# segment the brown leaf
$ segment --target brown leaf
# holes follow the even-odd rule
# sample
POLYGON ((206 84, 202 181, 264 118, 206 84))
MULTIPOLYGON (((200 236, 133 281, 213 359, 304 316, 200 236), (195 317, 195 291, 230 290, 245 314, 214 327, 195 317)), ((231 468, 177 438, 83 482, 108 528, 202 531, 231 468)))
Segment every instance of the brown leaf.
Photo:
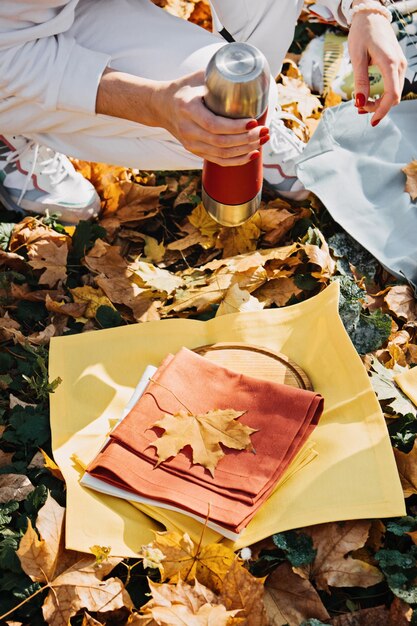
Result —
POLYGON ((402 169, 406 176, 406 181, 405 190, 410 196, 413 201, 417 199, 417 160, 413 160, 413 161, 403 168, 402 169))
POLYGON ((6 314, 6 316, 0 318, 0 340, 7 341, 12 339, 15 343, 19 343, 23 345, 26 343, 26 339, 20 330, 20 324, 6 314))
POLYGON ((53 229, 43 224, 41 221, 34 217, 26 217, 14 227, 11 236, 9 244, 9 248, 11 252, 16 252, 23 247, 31 248, 36 243, 43 241, 47 242, 54 241, 56 244, 68 242, 69 239, 67 235, 59 233, 53 229))
POLYGON ((67 302, 59 302, 52 300, 50 296, 46 293, 45 303, 46 309, 51 312, 70 316, 76 318, 83 316, 87 307, 87 303, 67 302))
POLYGON ((33 492, 35 488, 27 477, 27 476, 20 474, 0 474, 0 503, 6 503, 12 500, 20 501, 24 501, 29 494, 33 492))
POLYGON ((94 558, 67 550, 63 548, 64 533, 64 510, 49 495, 45 505, 40 509, 36 524, 42 539, 39 539, 29 520, 27 530, 21 540, 17 553, 23 570, 32 580, 51 587, 42 609, 45 621, 52 626, 67 626, 70 618, 81 609, 85 608, 92 611, 107 611, 123 607, 132 608, 132 603, 122 583, 114 578, 103 580, 122 559, 111 559, 97 566, 94 558))
POLYGON ((193 463, 203 465, 214 477, 214 470, 220 460, 225 454, 220 444, 228 448, 239 450, 252 450, 250 435, 257 431, 235 420, 243 415, 245 411, 236 411, 232 409, 215 409, 203 414, 194 414, 181 411, 173 415, 165 414, 163 418, 157 421, 153 426, 164 429, 163 435, 149 444, 157 449, 158 464, 169 458, 177 455, 184 447, 189 445, 193 451, 193 463))
POLYGON ((235 560, 224 578, 219 599, 228 610, 238 610, 237 616, 244 619, 243 626, 268 626, 269 622, 263 600, 264 594, 264 588, 263 581, 254 577, 240 564, 238 560, 235 560))
POLYGON ((392 287, 385 296, 385 300, 391 312, 395 314, 399 318, 409 322, 417 321, 417 305, 412 288, 408 285, 397 285, 392 287))
POLYGON ((255 297, 267 307, 271 306, 271 304, 275 304, 280 307, 285 306, 291 297, 296 296, 302 293, 302 290, 297 287, 293 278, 291 277, 284 277, 271 280, 255 291, 255 297))
POLYGON ((408 453, 404 453, 393 447, 395 457, 402 486, 404 493, 404 497, 407 498, 417 493, 417 440, 416 438, 412 450, 408 453))
POLYGON ((0 267, 6 267, 10 269, 14 270, 18 272, 26 272, 28 268, 28 265, 24 257, 19 255, 15 253, 5 251, 0 248, 0 267))
MULTIPOLYGON (((2 450, 0 450, 0 468, 2 468, 8 466, 12 461, 13 455, 14 457, 14 452, 9 453, 2 450)), ((15 498, 10 498, 13 499, 15 498)))
POLYGON ((108 185, 104 191, 103 196, 105 203, 104 215, 113 214, 120 224, 131 222, 137 222, 151 217, 157 214, 159 210, 159 200, 160 194, 166 190, 166 186, 145 186, 129 181, 121 181, 108 185))
POLYGON ((52 288, 60 281, 65 282, 67 277, 66 265, 67 265, 68 248, 66 243, 61 243, 58 245, 52 241, 41 241, 32 245, 28 253, 29 259, 29 265, 36 270, 40 269, 44 270, 39 279, 39 284, 45 284, 52 288))
POLYGON ((297 626, 304 621, 313 618, 320 620, 328 620, 329 616, 318 594, 310 582, 294 573, 289 563, 284 563, 277 568, 267 579, 265 591, 265 605, 270 622, 270 626, 297 626))
POLYGON ((87 613, 85 613, 83 618, 82 625, 83 626, 102 626, 102 622, 100 622, 96 620, 87 613))
POLYGON ((132 279, 142 288, 147 288, 170 295, 184 284, 183 279, 168 271, 157 267, 152 264, 141 261, 137 261, 137 262, 129 266, 133 273, 132 279))
POLYGON ((333 626, 391 626, 388 609, 384 606, 374 607, 375 608, 366 609, 342 615, 332 619, 330 623, 333 626))
POLYGON ((298 568, 294 570, 305 578, 314 580, 318 588, 327 591, 329 586, 342 587, 349 587, 353 586, 368 587, 379 583, 383 578, 381 572, 375 567, 365 562, 351 557, 349 553, 362 547, 367 540, 370 528, 370 522, 361 520, 324 524, 303 528, 303 533, 307 534, 312 538, 314 547, 317 551, 315 559, 311 565, 298 568))
POLYGON ((337 265, 331 256, 329 248, 322 234, 320 232, 320 237, 322 245, 320 248, 316 245, 308 244, 304 244, 304 249, 311 263, 320 266, 320 272, 312 272, 312 276, 317 278, 321 282, 326 282, 334 273, 337 265))
POLYGON ((406 603, 397 597, 395 597, 390 607, 389 614, 389 626, 407 626, 411 622, 413 615, 413 609, 406 603))
POLYGON ((94 246, 84 258, 84 263, 93 273, 102 274, 108 278, 125 276, 125 277, 129 276, 128 265, 121 255, 119 246, 111 246, 100 239, 97 239, 94 246))
POLYGON ((159 303, 152 300, 152 293, 148 290, 143 290, 124 276, 111 278, 99 277, 95 278, 97 284, 111 301, 115 303, 122 304, 130 308, 136 321, 150 321, 160 319, 158 313, 159 303))

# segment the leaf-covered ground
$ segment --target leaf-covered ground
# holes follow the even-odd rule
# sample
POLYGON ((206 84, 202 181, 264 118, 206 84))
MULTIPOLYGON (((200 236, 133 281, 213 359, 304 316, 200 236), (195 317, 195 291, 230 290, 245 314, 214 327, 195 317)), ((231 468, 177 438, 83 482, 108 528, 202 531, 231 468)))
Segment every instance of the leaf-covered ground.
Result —
MULTIPOLYGON (((0 624, 51 625, 136 624, 241 625, 310 626, 399 626, 417 622, 417 409, 393 382, 395 372, 417 365, 417 303, 410 287, 391 276, 362 248, 344 233, 314 197, 298 205, 275 199, 265 188, 263 209, 247 223, 235 229, 222 228, 208 217, 200 205, 201 181, 199 172, 141 172, 107 165, 76 162, 77 167, 94 183, 102 199, 103 214, 97 223, 82 222, 75 228, 65 227, 52 217, 40 219, 0 212, 0 605, 0 624), (111 559, 103 548, 95 547, 91 556, 65 552, 61 541, 66 489, 51 458, 48 398, 60 381, 47 381, 48 341, 53 337, 172 317, 189 317, 202 320, 232 312, 284 306, 312 297, 336 279, 341 283, 340 313, 349 334, 367 368, 386 417, 407 502, 408 517, 392 520, 349 521, 280 533, 237 556, 221 546, 194 546, 188 538, 173 534, 161 535, 134 560, 111 559)), ((323 105, 335 103, 330 93, 326 102, 308 93, 293 60, 285 65, 286 76, 279 79, 280 98, 285 107, 306 122, 305 140, 318 123, 323 105)), ((167 0, 156 3, 183 17, 210 28, 210 14, 205 2, 167 0)), ((299 23, 292 58, 322 26, 299 23)))

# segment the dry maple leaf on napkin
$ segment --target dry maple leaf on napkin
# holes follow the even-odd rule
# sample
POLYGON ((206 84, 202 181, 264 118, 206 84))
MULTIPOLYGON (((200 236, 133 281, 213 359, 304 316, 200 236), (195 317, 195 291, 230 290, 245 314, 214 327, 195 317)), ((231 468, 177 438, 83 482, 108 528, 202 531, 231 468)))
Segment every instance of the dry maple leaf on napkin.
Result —
POLYGON ((235 420, 242 416, 246 411, 236 411, 232 409, 216 409, 203 414, 194 414, 181 411, 173 415, 166 414, 152 426, 164 429, 163 435, 149 445, 156 447, 158 458, 158 465, 167 459, 176 455, 187 445, 191 446, 193 453, 193 463, 203 465, 214 477, 214 470, 220 460, 225 454, 219 443, 229 448, 240 450, 253 450, 249 435, 257 431, 238 422, 235 420))
POLYGON ((413 161, 406 165, 402 170, 406 176, 406 181, 405 190, 410 196, 413 201, 417 199, 417 160, 413 160, 413 161))

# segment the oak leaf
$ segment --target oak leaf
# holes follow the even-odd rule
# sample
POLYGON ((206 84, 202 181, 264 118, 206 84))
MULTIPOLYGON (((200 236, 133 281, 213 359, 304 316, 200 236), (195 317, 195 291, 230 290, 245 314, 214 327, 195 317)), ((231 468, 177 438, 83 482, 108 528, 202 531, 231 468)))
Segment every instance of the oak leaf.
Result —
POLYGON ((265 596, 264 601, 270 622, 270 626, 297 626, 305 620, 312 618, 320 620, 328 620, 329 616, 317 592, 309 581, 301 577, 294 573, 289 563, 286 562, 279 566, 268 578, 265 585, 265 596))
POLYGON ((203 465, 214 477, 214 470, 220 460, 225 454, 220 444, 232 449, 249 451, 253 449, 250 437, 256 430, 236 421, 246 411, 236 411, 232 409, 215 409, 202 414, 194 414, 181 411, 173 415, 166 414, 152 426, 161 428, 165 431, 162 436, 150 444, 156 448, 158 457, 158 465, 165 460, 178 454, 184 447, 189 445, 193 452, 193 463, 203 465))
POLYGON ((383 578, 381 572, 375 567, 363 561, 351 557, 349 553, 363 547, 368 537, 370 529, 370 521, 350 521, 339 523, 328 523, 304 528, 303 532, 312 538, 314 547, 317 551, 316 557, 311 565, 295 568, 294 571, 304 578, 314 580, 318 588, 327 591, 329 586, 342 587, 348 587, 357 586, 365 588, 379 583, 383 578))
POLYGON ((45 284, 52 288, 60 281, 65 282, 67 277, 67 264, 68 248, 66 243, 61 243, 58 245, 53 241, 41 241, 32 245, 28 251, 29 261, 29 265, 36 270, 44 270, 39 279, 39 284, 45 284))
POLYGON ((413 161, 406 165, 402 170, 406 176, 406 181, 405 190, 410 196, 413 201, 417 199, 417 160, 413 160, 413 161))
POLYGON ((405 498, 407 498, 417 493, 417 440, 416 438, 412 450, 408 453, 404 453, 395 448, 393 450, 405 498))
POLYGON ((244 619, 243 626, 268 626, 269 622, 263 600, 264 596, 264 585, 262 579, 256 578, 249 573, 237 559, 232 564, 223 581, 219 598, 222 603, 229 610, 238 610, 237 616, 244 619))
POLYGON ((149 581, 152 598, 141 610, 143 614, 143 621, 132 622, 146 626, 215 626, 229 626, 231 617, 232 619, 239 611, 228 611, 225 606, 219 603, 218 599, 212 592, 197 581, 191 586, 181 581, 175 584, 156 584, 149 581))
POLYGON ((236 554, 229 548, 221 543, 211 544, 202 547, 196 546, 187 534, 181 535, 174 531, 162 533, 156 533, 156 539, 151 543, 152 548, 160 551, 165 556, 160 562, 161 579, 176 582, 181 579, 186 582, 192 581, 196 578, 215 593, 220 591, 225 577, 236 558, 236 554))
POLYGON ((40 509, 36 523, 41 538, 40 540, 29 519, 27 529, 21 540, 17 554, 23 570, 34 582, 38 582, 50 590, 42 608, 44 620, 52 626, 67 626, 71 617, 83 608, 96 612, 113 610, 125 606, 132 609, 132 602, 121 581, 115 578, 103 580, 122 559, 109 559, 98 566, 94 557, 64 549, 64 510, 49 495, 45 505, 40 509))

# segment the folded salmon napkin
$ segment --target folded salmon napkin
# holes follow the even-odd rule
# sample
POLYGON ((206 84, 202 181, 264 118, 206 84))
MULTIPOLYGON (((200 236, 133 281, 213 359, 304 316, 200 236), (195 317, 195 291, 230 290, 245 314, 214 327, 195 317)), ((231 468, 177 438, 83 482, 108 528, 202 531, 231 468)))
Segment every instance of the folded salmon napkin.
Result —
POLYGON ((111 434, 109 442, 87 469, 89 474, 116 486, 149 498, 172 504, 203 517, 207 515, 219 524, 240 531, 252 517, 271 491, 318 422, 323 409, 323 398, 316 393, 243 375, 211 362, 183 347, 175 356, 169 355, 154 375, 143 395, 128 415, 111 434), (192 451, 189 445, 175 457, 156 467, 158 461, 155 448, 151 445, 163 431, 152 427, 165 413, 174 414, 183 410, 185 406, 194 413, 203 413, 215 409, 232 409, 246 412, 238 420, 256 430, 250 437, 256 452, 225 449, 226 454, 218 463, 213 476, 203 467, 192 463, 192 451))
POLYGON ((196 542, 226 541, 221 536, 189 516, 156 507, 133 506, 125 500, 94 491, 80 484, 82 469, 74 460, 74 453, 86 464, 97 455, 110 428, 111 421, 120 418, 142 374, 149 363, 161 363, 168 352, 175 353, 183 346, 194 348, 218 342, 246 342, 286 354, 307 372, 315 389, 325 397, 325 410, 313 434, 317 456, 303 470, 295 473, 273 492, 231 547, 239 549, 280 531, 337 520, 379 518, 405 515, 404 498, 384 418, 366 371, 345 330, 338 314, 339 287, 336 281, 316 296, 289 307, 225 315, 206 321, 187 319, 173 319, 131 325, 51 339, 49 364, 50 379, 61 378, 62 382, 50 398, 53 455, 65 478, 67 491, 66 528, 66 548, 89 553, 92 545, 110 546, 113 556, 136 557, 142 546, 154 540, 154 531, 167 528, 189 533, 196 542))

